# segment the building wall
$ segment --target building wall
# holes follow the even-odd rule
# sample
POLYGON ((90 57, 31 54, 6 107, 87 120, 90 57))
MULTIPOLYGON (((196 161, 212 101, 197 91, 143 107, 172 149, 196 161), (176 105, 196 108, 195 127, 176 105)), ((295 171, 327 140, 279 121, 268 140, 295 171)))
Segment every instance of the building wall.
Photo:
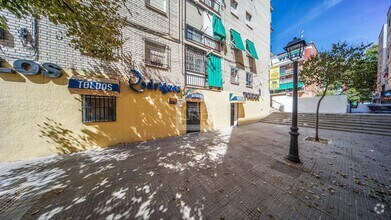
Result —
POLYGON ((18 73, 8 74, 0 73, 0 116, 1 126, 0 161, 10 161, 71 152, 92 148, 108 146, 119 143, 148 140, 181 134, 185 133, 185 108, 168 104, 168 99, 172 97, 181 98, 174 94, 163 95, 158 91, 147 91, 143 93, 136 93, 130 90, 127 81, 131 67, 138 69, 148 78, 156 78, 163 82, 184 86, 184 77, 182 73, 182 48, 180 41, 179 1, 168 1, 170 6, 166 16, 146 7, 143 0, 127 2, 127 9, 122 9, 122 14, 129 17, 140 28, 130 25, 123 30, 123 35, 126 41, 120 52, 121 58, 119 62, 113 63, 106 63, 82 55, 68 46, 69 39, 64 38, 64 28, 54 25, 44 19, 38 21, 38 27, 39 35, 37 52, 22 45, 17 35, 17 30, 21 28, 27 28, 29 32, 33 33, 33 18, 18 19, 7 11, 1 11, 0 14, 6 16, 8 20, 9 30, 6 34, 6 39, 0 41, 1 48, 5 52, 0 55, 5 60, 2 65, 11 67, 15 59, 26 59, 33 60, 37 63, 50 62, 58 65, 63 68, 62 77, 57 79, 48 79, 41 74, 34 76, 26 76, 18 73), (77 75, 103 79, 116 79, 120 81, 121 92, 117 100, 117 118, 116 122, 82 123, 81 106, 81 95, 71 94, 67 86, 68 78, 77 75), (158 69, 147 66, 144 62, 144 43, 145 39, 165 44, 171 49, 171 61, 169 69, 158 69), (160 33, 166 37, 158 37, 157 33, 160 33))
POLYGON ((388 77, 385 78, 385 89, 386 91, 391 90, 391 76, 390 72, 391 62, 391 25, 391 7, 390 5, 387 16, 387 33, 386 48, 387 48, 386 52, 387 56, 386 63, 387 63, 385 68, 387 68, 388 77))
MULTIPOLYGON (((340 95, 336 96, 325 96, 321 103, 320 108, 320 113, 346 113, 348 103, 346 95, 340 95)), ((301 96, 298 100, 298 113, 316 113, 317 105, 320 97, 311 97, 301 98, 301 96)), ((272 102, 273 108, 277 109, 283 112, 292 112, 292 96, 272 96, 272 102)))
POLYGON ((377 81, 377 87, 378 91, 382 91, 382 87, 383 85, 387 85, 387 78, 388 78, 386 74, 388 73, 388 53, 387 49, 388 31, 388 24, 384 24, 380 33, 378 41, 378 60, 377 81))
MULTIPOLYGON (((7 11, 0 11, 8 20, 9 30, 6 34, 6 39, 0 39, 4 67, 11 67, 16 58, 32 60, 39 64, 46 62, 55 63, 62 68, 62 77, 55 79, 47 78, 41 74, 33 76, 28 76, 18 73, 6 74, 0 72, 0 119, 1 123, 0 140, 0 162, 18 160, 50 155, 68 153, 92 148, 103 147, 127 142, 142 141, 178 135, 186 134, 186 105, 182 102, 175 104, 169 104, 169 98, 175 98, 183 102, 183 93, 177 94, 171 93, 163 95, 160 91, 148 91, 137 93, 129 89, 128 81, 131 67, 139 70, 147 80, 152 78, 158 81, 181 86, 185 92, 183 30, 183 7, 185 1, 173 0, 168 1, 167 11, 165 15, 145 5, 144 0, 128 1, 120 13, 128 17, 129 23, 123 30, 125 43, 118 53, 120 57, 119 61, 109 63, 90 58, 82 55, 68 46, 69 40, 64 35, 66 29, 51 23, 44 19, 38 21, 38 50, 31 49, 31 45, 23 46, 16 32, 21 28, 27 28, 30 33, 34 32, 32 18, 18 19, 7 11), (74 76, 88 78, 117 80, 120 85, 120 92, 116 99, 116 122, 82 123, 81 94, 72 94, 67 87, 68 79, 74 76), (151 67, 145 63, 145 39, 166 45, 170 52, 170 64, 168 69, 151 67)), ((201 132, 230 126, 230 111, 229 92, 248 92, 257 93, 261 91, 260 101, 248 101, 239 108, 239 124, 255 121, 268 113, 269 102, 268 83, 270 40, 270 1, 252 3, 252 1, 240 1, 240 7, 248 7, 258 11, 253 13, 253 21, 259 23, 258 27, 263 27, 252 32, 241 26, 245 15, 241 13, 239 21, 232 22, 236 30, 241 31, 243 38, 252 40, 255 44, 260 58, 257 62, 257 74, 254 78, 254 88, 245 87, 245 74, 240 87, 230 86, 227 68, 233 58, 230 47, 222 54, 223 58, 224 82, 223 91, 201 90, 206 99, 201 104, 201 132)), ((222 17, 228 33, 231 23, 227 20, 232 19, 225 8, 222 17)))

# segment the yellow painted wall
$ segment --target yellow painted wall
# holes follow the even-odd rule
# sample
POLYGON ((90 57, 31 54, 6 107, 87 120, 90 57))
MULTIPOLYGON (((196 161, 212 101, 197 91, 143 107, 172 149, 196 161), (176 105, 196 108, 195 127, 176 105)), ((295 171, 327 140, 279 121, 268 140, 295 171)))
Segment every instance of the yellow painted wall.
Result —
MULTIPOLYGON (((81 94, 71 94, 67 86, 68 80, 71 76, 81 74, 71 71, 65 71, 63 76, 57 79, 46 78, 41 74, 34 76, 27 76, 19 74, 0 74, 0 121, 1 125, 0 134, 1 139, 0 146, 0 162, 26 159, 57 154, 62 154, 100 147, 104 147, 121 143, 141 141, 186 134, 186 107, 185 102, 182 106, 169 104, 168 99, 172 97, 180 98, 178 94, 174 93, 163 94, 159 91, 146 91, 142 93, 137 93, 129 89, 125 80, 120 82, 120 93, 116 100, 117 104, 116 121, 112 122, 82 123, 81 104, 81 94)), ((205 99, 201 106, 201 131, 213 130, 230 126, 230 104, 228 91, 214 91, 202 90, 205 99)), ((263 115, 268 113, 268 103, 263 99, 259 101, 248 101, 244 104, 239 104, 239 125, 258 121, 263 115)))
POLYGON ((34 76, 25 76, 17 73, 13 74, 0 74, 0 121, 1 125, 0 134, 1 139, 0 146, 0 162, 7 161, 12 161, 56 154, 66 153, 127 142, 140 141, 178 135, 185 133, 185 108, 177 105, 168 104, 168 98, 173 97, 178 97, 178 95, 171 93, 164 95, 159 91, 146 91, 142 93, 136 93, 128 88, 126 82, 120 82, 120 95, 117 99, 117 122, 82 123, 81 106, 81 95, 70 93, 67 87, 68 78, 73 74, 68 70, 61 78, 55 79, 46 78, 41 74, 34 76))

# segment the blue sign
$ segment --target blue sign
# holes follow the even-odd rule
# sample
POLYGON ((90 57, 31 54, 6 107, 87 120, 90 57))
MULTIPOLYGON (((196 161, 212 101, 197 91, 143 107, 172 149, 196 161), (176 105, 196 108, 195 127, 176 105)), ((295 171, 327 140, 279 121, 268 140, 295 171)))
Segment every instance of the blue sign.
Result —
POLYGON ((145 91, 145 89, 152 90, 160 90, 163 94, 167 94, 169 92, 173 92, 180 93, 181 91, 181 87, 179 86, 174 85, 170 85, 166 83, 160 83, 162 82, 157 83, 152 80, 154 79, 152 79, 147 83, 142 79, 142 75, 139 71, 135 69, 131 69, 131 72, 137 77, 137 81, 132 83, 132 79, 129 79, 129 85, 132 90, 136 92, 140 93, 145 91))
POLYGON ((120 89, 119 84, 103 82, 89 81, 85 80, 73 79, 69 79, 68 84, 68 88, 84 89, 93 90, 97 90, 115 92, 120 92, 120 89))
POLYGON ((229 98, 230 102, 244 102, 246 101, 245 97, 240 95, 241 94, 237 94, 229 93, 229 98))

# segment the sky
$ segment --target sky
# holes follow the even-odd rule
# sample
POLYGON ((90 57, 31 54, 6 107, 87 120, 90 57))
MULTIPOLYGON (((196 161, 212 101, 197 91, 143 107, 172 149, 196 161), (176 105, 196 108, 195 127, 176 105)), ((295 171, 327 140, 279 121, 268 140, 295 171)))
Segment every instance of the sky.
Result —
POLYGON ((369 43, 377 43, 379 34, 383 25, 387 20, 386 16, 391 3, 391 0, 272 0, 274 11, 272 15, 272 25, 274 29, 272 36, 272 51, 276 54, 283 52, 283 47, 294 37, 300 37, 303 33, 304 39, 308 42, 313 41, 320 51, 330 49, 332 43, 346 41, 352 44, 369 43))

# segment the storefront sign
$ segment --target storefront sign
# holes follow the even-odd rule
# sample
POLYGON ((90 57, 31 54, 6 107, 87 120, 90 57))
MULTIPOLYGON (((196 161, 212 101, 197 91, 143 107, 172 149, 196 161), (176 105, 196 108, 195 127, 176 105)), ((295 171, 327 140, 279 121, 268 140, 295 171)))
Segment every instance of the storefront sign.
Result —
POLYGON ((181 88, 180 86, 165 84, 167 83, 158 82, 158 83, 153 81, 153 79, 152 79, 147 83, 142 79, 142 75, 139 71, 135 69, 131 69, 132 74, 133 73, 137 80, 136 82, 132 82, 132 79, 129 79, 129 85, 132 90, 136 92, 140 93, 145 91, 145 89, 152 90, 159 90, 164 94, 168 94, 166 93, 173 92, 179 93, 181 92, 181 88))
MULTIPOLYGON (((13 68, 18 72, 24 75, 37 75, 40 73, 49 78, 57 78, 61 77, 61 67, 55 64, 51 63, 44 63, 43 62, 42 67, 38 64, 33 61, 29 60, 20 59, 16 60, 15 60, 13 64, 13 68)), ((0 68, 1 73, 12 73, 12 70, 8 68, 4 67, 0 68)))
POLYGON ((248 100, 259 100, 260 96, 259 94, 244 92, 243 93, 244 97, 248 100))
POLYGON ((204 100, 204 96, 199 90, 191 89, 186 89, 184 93, 184 97, 186 101, 197 102, 203 102, 204 100))
POLYGON ((68 88, 79 89, 96 90, 112 92, 120 92, 120 89, 119 84, 104 82, 94 81, 78 79, 74 79, 70 78, 68 82, 68 88))
POLYGON ((232 103, 245 103, 246 100, 244 96, 243 95, 238 93, 239 94, 233 93, 229 93, 229 101, 232 103))
POLYGON ((279 84, 280 84, 279 80, 280 76, 280 67, 278 66, 276 67, 274 67, 270 68, 270 90, 274 90, 279 89, 279 84))

